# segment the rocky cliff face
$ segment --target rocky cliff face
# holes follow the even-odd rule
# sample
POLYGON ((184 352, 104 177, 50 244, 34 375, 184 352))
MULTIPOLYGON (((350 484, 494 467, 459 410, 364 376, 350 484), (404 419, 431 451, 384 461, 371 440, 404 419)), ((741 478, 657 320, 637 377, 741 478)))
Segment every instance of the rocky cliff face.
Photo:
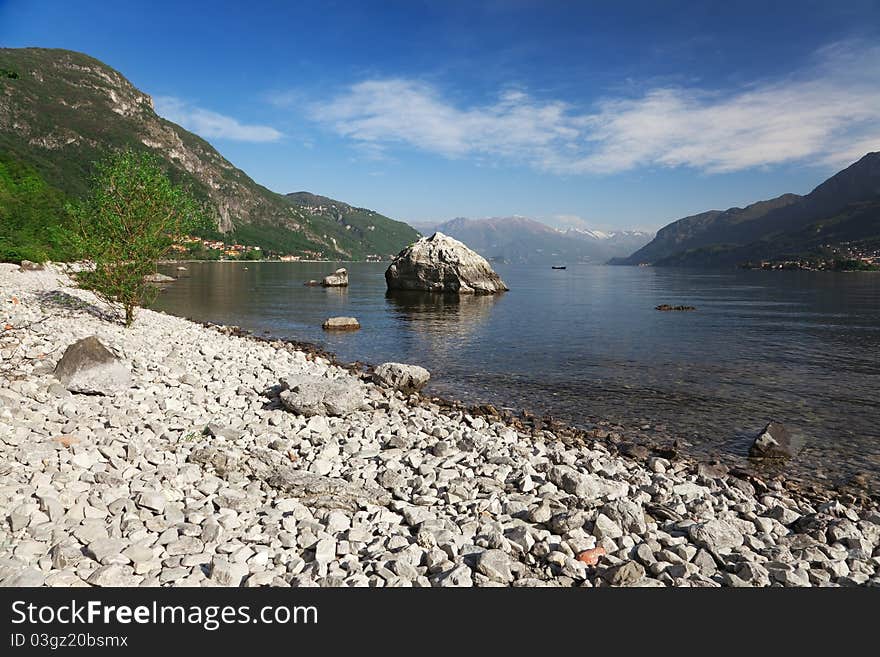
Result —
POLYGON ((507 286, 484 258, 457 240, 438 232, 429 237, 421 239, 397 255, 385 275, 389 290, 410 290, 467 294, 492 294, 508 290, 507 286))
POLYGON ((123 75, 99 61, 80 53, 51 49, 29 48, 21 49, 0 49, 0 67, 17 72, 18 78, 0 78, 0 149, 37 168, 51 185, 74 196, 85 192, 92 163, 110 149, 127 146, 153 151, 168 163, 173 176, 192 186, 194 191, 214 212, 218 232, 234 234, 233 238, 266 248, 288 251, 305 250, 326 256, 358 259, 375 252, 376 242, 391 229, 384 254, 392 254, 417 237, 417 233, 404 224, 375 213, 372 241, 348 227, 343 219, 328 213, 312 212, 259 185, 223 157, 207 141, 156 114, 150 97, 133 86, 123 75))

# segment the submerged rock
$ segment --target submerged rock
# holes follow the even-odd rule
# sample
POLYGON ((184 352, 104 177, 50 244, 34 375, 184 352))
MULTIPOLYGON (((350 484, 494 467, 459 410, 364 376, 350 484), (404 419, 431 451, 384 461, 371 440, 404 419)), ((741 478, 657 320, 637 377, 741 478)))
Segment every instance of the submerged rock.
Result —
POLYGON ((389 290, 409 290, 466 294, 492 294, 505 291, 509 289, 484 258, 457 240, 438 232, 430 237, 421 239, 399 253, 385 273, 386 282, 389 290))
POLYGON ((693 306, 680 305, 676 305, 662 304, 657 306, 656 306, 655 310, 668 312, 669 311, 693 311, 697 309, 693 306))
POLYGON ((110 395, 131 387, 131 375, 123 363, 93 335, 70 345, 55 367, 54 375, 69 391, 78 393, 110 395))
POLYGON ((320 284, 325 287, 345 287, 349 285, 349 281, 347 271, 345 268, 339 268, 334 273, 323 278, 320 284))
POLYGON ((756 458, 771 458, 784 459, 793 457, 795 454, 795 450, 785 426, 780 423, 770 421, 755 439, 749 450, 749 455, 756 458))
POLYGON ((407 394, 421 390, 426 385, 430 378, 429 370, 419 366, 393 362, 388 362, 377 366, 372 374, 375 382, 381 385, 399 390, 407 394))

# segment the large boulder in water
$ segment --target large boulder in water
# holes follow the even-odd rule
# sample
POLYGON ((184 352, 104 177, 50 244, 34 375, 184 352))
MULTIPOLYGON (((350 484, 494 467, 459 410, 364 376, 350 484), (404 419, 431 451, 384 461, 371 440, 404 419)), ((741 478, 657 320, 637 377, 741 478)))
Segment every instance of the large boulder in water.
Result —
POLYGON ((108 349, 94 335, 78 341, 69 346, 55 368, 54 375, 70 392, 89 394, 111 395, 131 387, 131 375, 125 365, 108 349))
POLYGON ((385 273, 386 282, 389 290, 409 290, 469 294, 492 294, 505 291, 509 289, 484 258, 457 240, 438 232, 429 237, 421 239, 399 253, 385 273))

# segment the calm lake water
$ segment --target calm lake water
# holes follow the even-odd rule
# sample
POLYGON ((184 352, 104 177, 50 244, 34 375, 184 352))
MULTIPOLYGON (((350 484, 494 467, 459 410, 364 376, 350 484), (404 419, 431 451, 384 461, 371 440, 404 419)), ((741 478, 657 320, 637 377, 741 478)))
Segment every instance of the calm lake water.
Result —
POLYGON ((631 426, 649 425, 682 437, 694 450, 735 460, 745 455, 751 438, 770 418, 784 422, 804 443, 804 451, 792 467, 798 474, 837 480, 859 471, 880 474, 880 275, 868 273, 836 274, 817 272, 707 271, 578 265, 555 271, 548 266, 498 265, 496 269, 512 290, 497 297, 450 298, 416 294, 386 295, 384 271, 388 263, 265 263, 190 263, 185 277, 168 286, 154 305, 157 309, 196 320, 236 325, 256 333, 319 343, 343 360, 375 363, 391 360, 422 364, 433 373, 428 392, 462 400, 548 413, 575 424, 586 425, 600 417, 631 426), (349 268, 351 285, 346 289, 305 288, 303 281, 332 272, 338 265, 349 268), (321 322, 334 314, 357 316, 364 328, 354 333, 325 333, 321 322), (662 303, 697 306, 696 312, 657 312, 654 307, 662 303))

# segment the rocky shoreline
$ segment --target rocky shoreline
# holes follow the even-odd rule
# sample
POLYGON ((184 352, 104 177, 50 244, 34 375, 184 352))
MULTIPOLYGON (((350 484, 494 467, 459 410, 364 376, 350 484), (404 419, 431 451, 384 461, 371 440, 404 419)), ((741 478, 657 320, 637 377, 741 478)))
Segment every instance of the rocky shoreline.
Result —
POLYGON ((635 445, 613 428, 579 431, 545 418, 515 416, 490 407, 472 408, 375 384, 359 364, 345 368, 319 349, 240 335, 234 329, 209 327, 144 309, 130 330, 108 320, 108 310, 90 294, 74 288, 58 268, 23 272, 13 265, 0 265, 0 321, 0 498, 4 515, 0 535, 0 586, 745 586, 880 585, 880 516, 870 500, 681 459, 669 445, 635 445), (68 345, 94 335, 130 369, 132 386, 103 395, 72 394, 52 374, 68 345), (348 408, 319 412, 296 397, 300 389, 284 382, 316 381, 347 389, 357 400, 348 408))

